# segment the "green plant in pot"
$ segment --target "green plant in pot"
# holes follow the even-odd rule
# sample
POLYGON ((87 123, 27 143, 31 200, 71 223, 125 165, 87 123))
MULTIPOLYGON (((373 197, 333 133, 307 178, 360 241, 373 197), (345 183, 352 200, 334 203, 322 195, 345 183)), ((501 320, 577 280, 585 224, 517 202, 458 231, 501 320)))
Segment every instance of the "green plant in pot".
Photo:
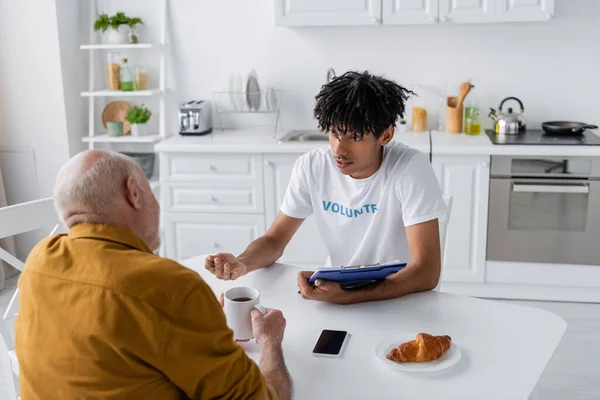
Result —
POLYGON ((142 136, 147 134, 147 124, 152 114, 150 110, 143 104, 140 106, 136 106, 132 108, 128 111, 126 119, 130 122, 131 126, 131 136, 142 136))
MULTIPOLYGON (((124 12, 120 11, 115 14, 112 17, 105 13, 100 14, 94 24, 94 31, 102 31, 105 42, 109 44, 126 44, 128 40, 129 27, 132 20, 137 19, 128 17, 124 12)), ((141 21, 138 17, 136 23, 141 23, 141 21)))
POLYGON ((130 28, 129 35, 129 43, 131 44, 135 44, 139 42, 138 34, 136 28, 138 24, 143 24, 143 23, 142 19, 138 17, 133 17, 135 18, 130 18, 128 24, 130 28))

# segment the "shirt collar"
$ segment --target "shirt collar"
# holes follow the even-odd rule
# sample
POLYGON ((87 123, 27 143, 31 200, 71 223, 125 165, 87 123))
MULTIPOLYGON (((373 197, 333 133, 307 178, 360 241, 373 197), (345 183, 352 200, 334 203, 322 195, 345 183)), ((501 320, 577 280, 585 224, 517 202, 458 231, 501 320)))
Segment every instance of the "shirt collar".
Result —
POLYGON ((128 229, 126 228, 105 224, 78 224, 69 229, 68 237, 72 239, 86 238, 91 239, 105 240, 117 243, 152 254, 152 252, 142 238, 128 229))

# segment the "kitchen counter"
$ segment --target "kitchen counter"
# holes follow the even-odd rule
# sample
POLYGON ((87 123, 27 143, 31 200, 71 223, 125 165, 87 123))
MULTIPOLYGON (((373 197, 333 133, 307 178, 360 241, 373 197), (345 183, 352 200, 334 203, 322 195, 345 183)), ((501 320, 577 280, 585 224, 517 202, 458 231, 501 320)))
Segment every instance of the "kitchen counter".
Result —
MULTIPOLYGON (((155 147, 156 152, 194 152, 251 153, 304 153, 316 148, 329 148, 328 140, 320 141, 278 143, 278 139, 284 135, 280 133, 275 137, 263 130, 250 129, 252 130, 214 130, 211 134, 203 136, 183 136, 177 135, 159 143, 155 147)), ((430 150, 429 134, 425 133, 408 132, 396 135, 395 140, 428 154, 430 150)))
MULTIPOLYGON (((304 153, 316 148, 329 148, 329 143, 325 141, 292 142, 278 143, 278 139, 283 135, 279 133, 276 137, 262 130, 251 129, 247 130, 214 130, 211 134, 197 137, 176 135, 157 144, 155 148, 157 152, 202 152, 241 153, 304 153)), ((455 154, 470 155, 564 156, 600 156, 600 146, 546 145, 494 145, 484 133, 478 136, 470 136, 462 134, 449 134, 445 132, 432 131, 431 135, 432 155, 451 155, 455 154)), ((430 142, 428 133, 407 132, 395 134, 394 140, 428 154, 430 150, 430 142)))
POLYGON ((555 145, 493 145, 485 132, 477 136, 471 136, 463 134, 451 134, 444 132, 432 131, 431 135, 432 139, 432 154, 437 155, 468 154, 477 155, 502 155, 525 156, 600 156, 600 146, 555 145))

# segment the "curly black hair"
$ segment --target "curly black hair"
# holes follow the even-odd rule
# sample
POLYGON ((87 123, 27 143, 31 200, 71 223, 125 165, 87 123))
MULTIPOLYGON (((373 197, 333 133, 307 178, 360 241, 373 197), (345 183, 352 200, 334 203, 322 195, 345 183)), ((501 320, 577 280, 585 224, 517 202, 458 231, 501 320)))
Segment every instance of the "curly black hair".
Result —
POLYGON ((390 80, 364 72, 349 71, 323 86, 316 98, 316 105, 314 109, 314 115, 318 122, 320 129, 325 132, 332 132, 344 134, 350 133, 360 138, 365 134, 372 134, 378 139, 386 129, 395 124, 398 117, 403 118, 405 110, 405 103, 413 92, 390 80))

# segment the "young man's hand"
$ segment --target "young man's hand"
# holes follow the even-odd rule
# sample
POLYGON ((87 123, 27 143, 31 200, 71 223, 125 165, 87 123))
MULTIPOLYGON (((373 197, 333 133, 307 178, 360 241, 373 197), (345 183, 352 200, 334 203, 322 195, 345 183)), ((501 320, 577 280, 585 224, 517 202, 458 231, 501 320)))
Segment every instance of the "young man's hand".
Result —
POLYGON ((310 271, 301 271, 298 276, 298 284, 302 297, 307 300, 313 300, 327 302, 337 304, 348 304, 356 302, 352 294, 342 289, 339 283, 330 281, 320 280, 321 279, 315 281, 315 287, 308 283, 308 279, 314 273, 310 271))
POLYGON ((226 280, 234 280, 246 274, 248 270, 247 266, 230 253, 218 253, 220 254, 210 255, 205 259, 205 268, 219 279, 226 280))

